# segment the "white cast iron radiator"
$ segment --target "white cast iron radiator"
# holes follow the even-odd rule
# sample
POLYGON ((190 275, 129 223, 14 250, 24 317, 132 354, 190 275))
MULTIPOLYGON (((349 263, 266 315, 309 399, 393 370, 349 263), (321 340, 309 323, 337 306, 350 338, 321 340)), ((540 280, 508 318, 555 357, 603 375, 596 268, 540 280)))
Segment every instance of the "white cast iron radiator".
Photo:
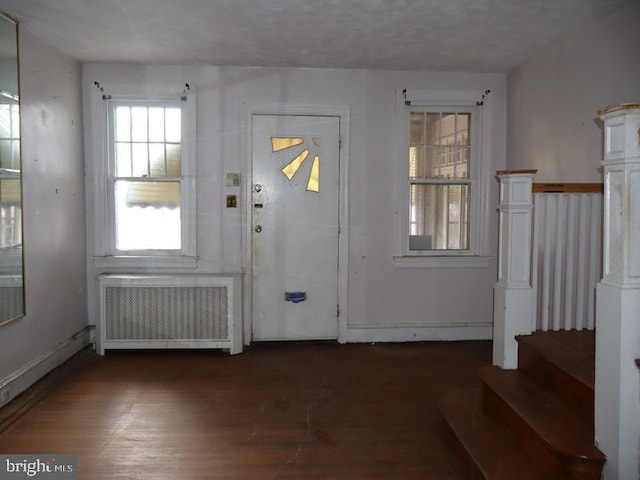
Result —
POLYGON ((99 292, 100 310, 97 352, 102 355, 105 349, 163 348, 228 348, 231 354, 240 353, 242 349, 242 328, 240 298, 240 275, 107 275, 99 276, 99 292))

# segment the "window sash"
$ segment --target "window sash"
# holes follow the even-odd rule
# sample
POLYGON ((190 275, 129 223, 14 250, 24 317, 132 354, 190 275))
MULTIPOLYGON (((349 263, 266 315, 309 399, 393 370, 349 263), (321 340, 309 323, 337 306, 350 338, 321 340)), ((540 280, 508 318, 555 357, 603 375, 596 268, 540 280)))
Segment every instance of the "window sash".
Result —
MULTIPOLYGON (((107 187, 109 234, 107 245, 109 255, 122 256, 156 256, 189 255, 189 240, 186 230, 188 210, 186 192, 189 188, 196 186, 191 182, 185 182, 185 170, 188 163, 185 159, 185 115, 184 102, 157 100, 119 100, 108 100, 108 148, 107 187), (181 231, 171 234, 179 236, 178 248, 163 247, 149 248, 139 245, 135 247, 119 248, 119 244, 124 242, 118 236, 119 231, 116 192, 117 182, 131 182, 155 184, 178 184, 179 198, 172 200, 179 212, 179 219, 177 227, 181 231), (180 142, 175 142, 176 138, 167 138, 166 131, 163 132, 163 142, 150 131, 149 110, 154 108, 173 109, 180 109, 181 113, 180 142), (117 107, 146 108, 147 136, 143 138, 133 132, 132 124, 128 138, 117 137, 116 111, 117 107), (136 145, 147 146, 147 166, 141 175, 134 175, 134 162, 129 170, 119 176, 117 161, 117 144, 128 146, 132 151, 136 145), (164 152, 164 175, 150 175, 156 172, 151 164, 151 155, 148 145, 162 145, 164 152), (178 172, 167 165, 167 150, 171 146, 180 146, 178 172)), ((153 217, 157 215, 146 215, 146 217, 153 217)), ((148 205, 147 208, 157 208, 148 205)))
MULTIPOLYGON (((406 153, 405 160, 407 192, 404 205, 407 221, 403 230, 405 254, 414 256, 471 255, 477 252, 476 221, 477 214, 473 204, 477 196, 477 175, 480 159, 478 154, 480 124, 476 107, 445 106, 419 106, 411 105, 404 108, 408 130, 406 138, 406 153), (441 148, 445 153, 447 148, 455 149, 468 148, 466 168, 463 175, 431 176, 427 174, 417 175, 420 168, 415 158, 412 165, 411 148, 441 148), (425 125, 430 113, 440 115, 446 114, 455 114, 454 129, 452 135, 430 135, 416 130, 417 122, 411 123, 411 118, 417 119, 420 114, 425 115, 425 125), (452 204, 448 199, 451 192, 456 190, 448 187, 460 187, 460 202, 452 204), (458 129, 458 118, 463 116, 466 120, 468 131, 466 137, 461 136, 462 129, 458 129), (430 205, 424 198, 417 198, 419 189, 423 191, 423 197, 430 191, 432 200, 430 205), (443 139, 447 137, 454 139, 451 145, 445 144, 443 139), (428 217, 425 210, 430 208, 432 217, 428 217)), ((432 162, 432 171, 440 173, 448 169, 455 172, 456 164, 447 161, 440 164, 432 162)))

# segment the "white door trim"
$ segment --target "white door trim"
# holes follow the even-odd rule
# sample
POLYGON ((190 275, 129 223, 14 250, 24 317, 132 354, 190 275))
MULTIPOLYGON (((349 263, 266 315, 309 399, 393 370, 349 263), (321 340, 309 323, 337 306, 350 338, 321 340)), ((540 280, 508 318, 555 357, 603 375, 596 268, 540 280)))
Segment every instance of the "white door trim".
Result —
POLYGON ((252 296, 252 218, 253 153, 252 140, 252 116, 260 114, 267 115, 294 115, 327 116, 338 117, 340 126, 339 171, 340 178, 339 193, 339 222, 340 228, 338 240, 338 343, 347 343, 348 309, 348 256, 349 236, 348 179, 350 106, 316 105, 283 105, 257 104, 246 106, 244 118, 245 146, 245 172, 243 184, 244 194, 244 209, 242 209, 242 266, 244 274, 243 279, 243 321, 245 344, 251 342, 253 313, 252 296))

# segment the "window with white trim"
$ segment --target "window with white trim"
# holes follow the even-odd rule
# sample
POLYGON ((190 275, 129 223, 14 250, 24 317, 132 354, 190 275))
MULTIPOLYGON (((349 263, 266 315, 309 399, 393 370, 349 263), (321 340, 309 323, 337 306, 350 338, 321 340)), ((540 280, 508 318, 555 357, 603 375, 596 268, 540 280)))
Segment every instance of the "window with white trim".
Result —
POLYGON ((398 147, 397 156, 399 177, 402 181, 398 212, 400 219, 396 258, 415 259, 422 261, 433 259, 469 257, 477 257, 483 255, 482 206, 486 188, 482 183, 482 103, 477 100, 480 95, 463 92, 422 92, 412 94, 404 91, 399 95, 398 118, 398 147))
MULTIPOLYGON (((96 205, 104 204, 104 210, 97 215, 103 219, 97 223, 96 255, 103 258, 107 263, 130 264, 133 259, 145 259, 145 265, 154 266, 154 261, 161 260, 195 258, 195 112, 193 93, 186 91, 174 96, 143 97, 112 94, 103 96, 105 119, 104 131, 106 159, 104 168, 96 168, 101 186, 97 191, 96 205)), ((175 266, 186 266, 177 261, 175 266)))

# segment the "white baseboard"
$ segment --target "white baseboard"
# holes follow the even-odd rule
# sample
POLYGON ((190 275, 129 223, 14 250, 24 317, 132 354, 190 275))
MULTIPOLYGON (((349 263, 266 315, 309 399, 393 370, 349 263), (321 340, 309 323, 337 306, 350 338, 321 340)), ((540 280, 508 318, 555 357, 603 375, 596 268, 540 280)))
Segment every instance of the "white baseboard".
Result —
POLYGON ((360 326, 352 325, 347 327, 346 338, 347 343, 394 342, 429 341, 487 340, 492 339, 493 333, 492 323, 476 323, 431 325, 427 326, 421 325, 366 325, 360 326))
POLYGON ((23 392, 45 375, 68 359, 90 343, 90 327, 86 326, 71 337, 63 341, 53 349, 38 357, 20 368, 4 378, 0 380, 0 391, 5 391, 9 389, 9 398, 2 398, 8 402, 23 392))

